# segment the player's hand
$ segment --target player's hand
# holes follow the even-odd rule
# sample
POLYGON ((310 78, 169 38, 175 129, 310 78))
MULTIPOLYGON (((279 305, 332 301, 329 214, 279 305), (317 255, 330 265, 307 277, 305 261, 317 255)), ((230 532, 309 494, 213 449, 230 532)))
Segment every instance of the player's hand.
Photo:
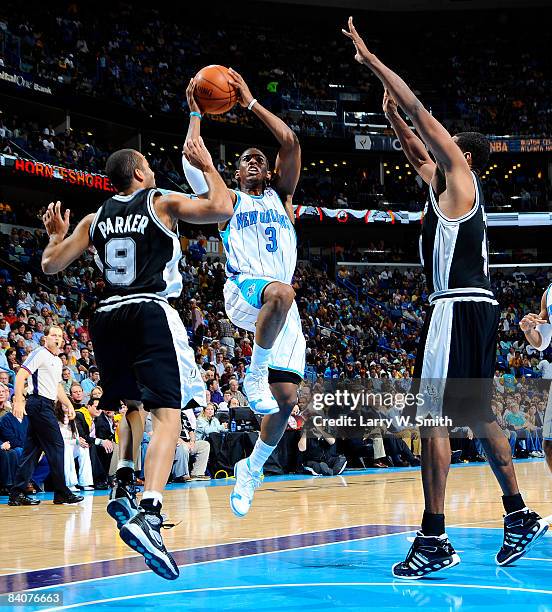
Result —
POLYGON ((539 315, 531 313, 526 314, 519 323, 521 331, 525 333, 535 329, 537 325, 547 323, 548 321, 541 319, 539 315))
POLYGON ((17 419, 21 420, 26 413, 25 407, 25 403, 24 399, 17 399, 14 397, 12 405, 12 413, 17 419))
POLYGON ((353 18, 349 16, 348 25, 348 30, 342 28, 342 33, 350 39, 351 39, 355 47, 356 52, 355 57, 356 61, 362 64, 369 62, 372 56, 366 45, 361 37, 356 30, 353 24, 353 18))
POLYGON ((254 98, 250 90, 242 76, 237 72, 231 68, 229 68, 229 72, 231 76, 229 83, 236 88, 237 92, 237 96, 238 102, 242 107, 248 107, 250 103, 254 98))
POLYGON ((67 209, 62 218, 61 211, 61 202, 57 201, 56 203, 51 202, 42 218, 45 227, 49 237, 55 236, 62 240, 63 240, 69 229, 69 224, 70 210, 67 209))
POLYGON ((195 93, 195 83, 194 78, 191 78, 186 90, 186 97, 190 112, 198 112, 202 114, 194 95, 195 93))
POLYGON ((384 89, 384 95, 382 105, 383 110, 386 115, 393 115, 398 113, 398 107, 396 102, 389 93, 387 89, 384 89))
POLYGON ((0 449, 5 450, 7 450, 6 451, 11 449, 11 446, 9 441, 7 441, 1 444, 0 449))
POLYGON ((207 149, 201 137, 194 139, 189 139, 185 142, 183 152, 186 158, 190 163, 192 165, 204 172, 206 172, 214 169, 214 167, 211 155, 207 149))

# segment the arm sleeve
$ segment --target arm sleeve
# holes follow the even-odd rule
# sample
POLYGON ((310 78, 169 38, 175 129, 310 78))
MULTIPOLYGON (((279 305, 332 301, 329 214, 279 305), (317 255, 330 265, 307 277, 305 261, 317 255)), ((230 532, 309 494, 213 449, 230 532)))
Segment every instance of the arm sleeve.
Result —
POLYGON ((535 329, 541 334, 541 344, 535 348, 540 351, 544 351, 549 346, 552 339, 552 324, 547 323, 543 324, 537 325, 535 329))
POLYGON ((41 364, 42 360, 43 350, 37 349, 32 352, 22 364, 22 367, 26 370, 31 374, 34 374, 41 364))
POLYGON ((190 163, 183 154, 182 159, 182 163, 185 176, 188 183, 196 195, 202 195, 208 192, 208 186, 206 180, 202 171, 190 164, 190 163))

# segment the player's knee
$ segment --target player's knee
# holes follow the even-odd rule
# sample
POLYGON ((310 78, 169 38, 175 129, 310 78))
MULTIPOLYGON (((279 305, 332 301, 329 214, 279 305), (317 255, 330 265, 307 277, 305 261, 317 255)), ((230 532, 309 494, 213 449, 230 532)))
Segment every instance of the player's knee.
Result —
POLYGON ((267 289, 265 293, 265 302, 269 302, 274 305, 274 306, 283 310, 289 310, 295 298, 295 291, 291 286, 283 283, 272 283, 267 289))
POLYGON ((549 466, 552 466, 552 440, 544 440, 543 443, 543 450, 545 454, 547 462, 549 466))
POLYGON ((279 412, 281 415, 287 419, 291 414, 294 408, 297 403, 297 397, 293 398, 289 397, 291 398, 286 398, 282 400, 278 400, 279 412))

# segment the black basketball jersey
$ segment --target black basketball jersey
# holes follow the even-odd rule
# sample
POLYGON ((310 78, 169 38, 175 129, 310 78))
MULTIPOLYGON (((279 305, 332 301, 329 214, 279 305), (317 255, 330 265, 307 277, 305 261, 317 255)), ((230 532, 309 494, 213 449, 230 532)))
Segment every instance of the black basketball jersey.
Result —
POLYGON ((127 196, 115 195, 105 201, 96 214, 90 228, 90 239, 96 250, 95 261, 103 275, 106 287, 104 297, 123 296, 148 293, 168 297, 178 297, 182 289, 182 278, 177 265, 181 257, 181 247, 177 233, 168 229, 157 216, 153 204, 153 196, 160 191, 156 189, 143 189, 127 196))
POLYGON ((475 288, 491 290, 488 265, 488 245, 483 193, 478 177, 472 172, 476 195, 473 208, 463 216, 457 219, 448 219, 439 208, 437 197, 431 185, 429 187, 429 198, 425 206, 420 243, 420 255, 430 293, 454 289, 475 288))

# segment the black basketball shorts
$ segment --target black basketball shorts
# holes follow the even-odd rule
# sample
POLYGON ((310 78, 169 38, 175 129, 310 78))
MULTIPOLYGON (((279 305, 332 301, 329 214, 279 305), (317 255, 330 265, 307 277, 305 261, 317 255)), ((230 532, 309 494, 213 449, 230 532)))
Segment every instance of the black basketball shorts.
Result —
POLYGON ((104 395, 99 403, 101 408, 117 410, 121 400, 141 400, 147 410, 161 407, 182 409, 193 399, 200 406, 205 405, 205 386, 195 362, 194 354, 188 343, 187 332, 176 310, 171 307, 166 300, 150 294, 143 296, 112 297, 102 302, 92 317, 90 331, 104 395))
POLYGON ((449 417, 453 428, 473 425, 478 422, 492 422, 495 418, 491 408, 491 402, 496 359, 496 350, 500 308, 495 300, 480 298, 473 300, 445 297, 441 299, 435 299, 428 309, 418 348, 415 365, 413 390, 422 398, 414 408, 417 417, 449 417))

